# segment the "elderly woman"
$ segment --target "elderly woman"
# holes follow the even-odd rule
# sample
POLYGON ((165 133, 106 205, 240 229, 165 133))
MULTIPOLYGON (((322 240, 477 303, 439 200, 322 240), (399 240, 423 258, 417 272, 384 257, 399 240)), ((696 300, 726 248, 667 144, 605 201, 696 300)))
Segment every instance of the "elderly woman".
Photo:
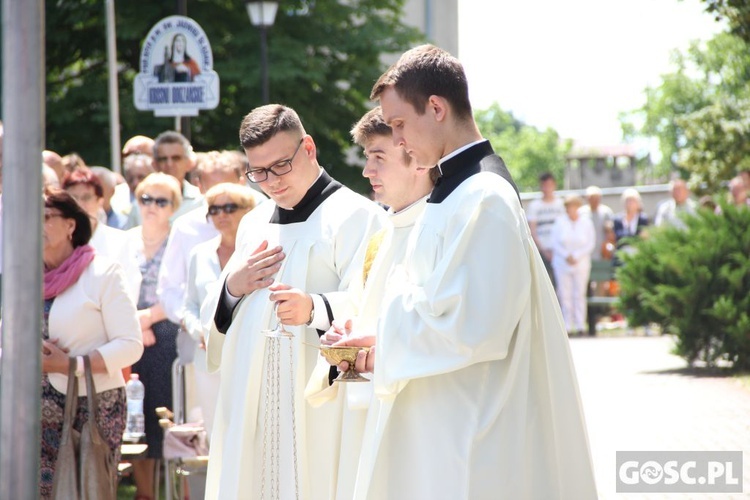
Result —
POLYGON ((75 363, 80 395, 74 426, 78 431, 90 417, 86 410, 86 385, 83 377, 83 355, 89 355, 98 399, 98 408, 95 418, 103 438, 107 441, 115 462, 119 462, 120 448, 126 423, 126 399, 122 369, 139 360, 143 350, 135 305, 128 294, 124 272, 119 264, 96 253, 88 243, 92 233, 89 216, 67 192, 55 191, 47 195, 44 201, 43 256, 44 268, 44 301, 42 363, 41 472, 38 495, 43 499, 51 496, 58 450, 61 436, 70 363, 75 363))
POLYGON ((572 334, 580 334, 585 330, 586 311, 586 295, 591 265, 591 256, 596 246, 596 236, 594 227, 590 217, 579 215, 579 208, 584 204, 580 197, 572 195, 565 198, 564 203, 566 214, 557 218, 551 232, 552 265, 557 285, 557 292, 567 330, 572 334))
POLYGON ((622 194, 621 198, 624 208, 624 212, 616 214, 613 221, 613 229, 615 234, 616 246, 616 251, 613 260, 615 265, 622 265, 618 257, 618 252, 631 253, 633 250, 630 244, 631 239, 638 236, 645 236, 644 230, 649 224, 648 218, 642 211, 642 202, 640 194, 633 188, 626 188, 622 194))
POLYGON ((172 365, 177 356, 176 341, 179 325, 168 320, 157 296, 157 278, 170 231, 170 218, 180 205, 182 199, 179 182, 172 176, 162 173, 151 173, 138 185, 135 192, 142 219, 142 225, 127 231, 137 255, 142 280, 137 308, 145 348, 142 359, 132 367, 132 372, 138 374, 145 387, 144 408, 146 441, 148 445, 147 459, 134 461, 134 476, 136 484, 136 498, 150 499, 154 491, 153 483, 156 460, 162 458, 163 431, 159 425, 155 409, 162 406, 172 407, 172 365))
POLYGON ((185 328, 201 347, 196 353, 194 361, 195 367, 194 373, 197 401, 202 413, 205 428, 210 435, 219 387, 219 373, 209 374, 206 366, 204 336, 204 331, 200 316, 200 308, 208 292, 208 288, 216 283, 222 270, 235 250, 235 238, 240 221, 245 214, 255 207, 255 203, 252 190, 248 187, 233 183, 221 183, 210 188, 205 194, 208 208, 207 216, 219 232, 218 236, 193 248, 190 258, 185 302, 184 321, 185 328))

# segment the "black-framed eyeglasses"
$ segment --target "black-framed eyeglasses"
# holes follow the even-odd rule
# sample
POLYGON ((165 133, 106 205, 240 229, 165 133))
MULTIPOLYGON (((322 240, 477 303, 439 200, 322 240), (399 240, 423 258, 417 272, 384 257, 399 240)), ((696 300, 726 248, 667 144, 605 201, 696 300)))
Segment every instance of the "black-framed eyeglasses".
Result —
POLYGON ((208 215, 213 216, 218 215, 222 210, 226 214, 231 214, 235 212, 240 208, 238 204, 234 203, 228 203, 223 205, 209 205, 208 210, 208 215))
POLYGON ((172 204, 172 201, 166 198, 160 197, 156 198, 146 194, 140 196, 139 202, 144 206, 148 206, 154 203, 159 207, 162 208, 172 204))
POLYGON ((267 180, 269 172, 274 174, 276 176, 282 176, 292 171, 292 163, 304 140, 304 136, 300 141, 292 156, 287 159, 281 160, 267 168, 254 168, 252 167, 248 168, 245 174, 248 179, 252 182, 257 183, 267 180))

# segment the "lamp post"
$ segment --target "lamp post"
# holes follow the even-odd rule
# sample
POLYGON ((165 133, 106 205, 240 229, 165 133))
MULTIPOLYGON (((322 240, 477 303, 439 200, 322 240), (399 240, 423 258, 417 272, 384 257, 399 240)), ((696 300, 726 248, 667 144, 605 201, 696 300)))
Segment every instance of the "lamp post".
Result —
POLYGON ((269 103, 269 93, 267 49, 267 28, 273 26, 278 6, 278 2, 274 1, 246 1, 246 8, 251 21, 252 25, 259 28, 261 43, 261 72, 262 100, 263 104, 269 103))

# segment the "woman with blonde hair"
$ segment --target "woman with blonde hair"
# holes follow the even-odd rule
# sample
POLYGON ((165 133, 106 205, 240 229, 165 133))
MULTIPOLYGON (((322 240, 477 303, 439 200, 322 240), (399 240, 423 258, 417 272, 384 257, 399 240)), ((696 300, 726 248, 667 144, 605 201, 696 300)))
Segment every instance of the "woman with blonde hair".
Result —
POLYGON ((243 216, 256 206, 251 188, 235 183, 220 183, 209 189, 205 195, 208 207, 206 215, 220 233, 217 237, 196 246, 190 254, 186 296, 184 307, 184 324, 187 331, 199 344, 200 348, 196 352, 194 360, 194 372, 196 392, 205 427, 210 436, 219 388, 219 373, 209 374, 207 370, 204 338, 205 334, 200 315, 201 306, 208 293, 209 287, 216 284, 222 270, 235 250, 235 238, 239 224, 243 216))
POLYGON ((143 224, 128 231, 137 253, 142 279, 137 309, 145 349, 141 360, 132 366, 132 372, 137 373, 145 388, 144 406, 146 441, 148 448, 147 459, 133 461, 136 490, 136 499, 150 499, 154 491, 153 478, 157 462, 162 456, 163 433, 154 410, 160 406, 172 407, 172 365, 177 356, 176 341, 179 325, 168 320, 157 296, 157 278, 170 231, 170 218, 179 207, 182 200, 180 183, 173 176, 156 172, 148 175, 137 187, 135 193, 143 224))

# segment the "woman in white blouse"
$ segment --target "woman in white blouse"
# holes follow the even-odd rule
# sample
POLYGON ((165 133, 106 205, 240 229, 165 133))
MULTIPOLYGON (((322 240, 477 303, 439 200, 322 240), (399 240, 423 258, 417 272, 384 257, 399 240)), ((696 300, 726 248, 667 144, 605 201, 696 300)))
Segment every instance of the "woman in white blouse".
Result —
POLYGON ((581 217, 577 210, 584 204, 580 197, 572 195, 565 198, 564 203, 566 214, 558 217, 555 222, 552 231, 552 265, 556 280, 558 297, 568 332, 572 334, 579 334, 584 331, 586 318, 586 294, 591 266, 591 255, 594 249, 596 241, 595 230, 590 217, 581 217))
POLYGON ((119 264, 96 253, 88 243, 92 233, 90 217, 66 191, 54 191, 45 196, 43 240, 44 282, 44 304, 42 361, 41 462, 39 486, 39 498, 47 498, 51 496, 58 450, 62 431, 69 367, 74 363, 78 379, 80 401, 73 428, 80 430, 89 417, 85 409, 86 385, 83 379, 83 356, 89 355, 98 401, 96 421, 103 437, 109 446, 115 463, 119 462, 120 448, 126 423, 126 399, 122 369, 134 363, 142 356, 143 348, 135 305, 129 294, 125 274, 119 264))
POLYGON ((204 337, 204 330, 200 315, 201 305, 208 293, 209 287, 215 286, 222 270, 235 250, 235 239, 240 219, 256 205, 251 188, 233 183, 221 183, 209 189, 205 195, 208 206, 206 217, 210 218, 220 235, 195 247, 190 255, 184 314, 184 326, 188 333, 198 342, 200 347, 196 352, 194 360, 195 368, 194 372, 197 402, 201 410, 206 431, 210 435, 219 387, 219 373, 207 373, 204 337))

